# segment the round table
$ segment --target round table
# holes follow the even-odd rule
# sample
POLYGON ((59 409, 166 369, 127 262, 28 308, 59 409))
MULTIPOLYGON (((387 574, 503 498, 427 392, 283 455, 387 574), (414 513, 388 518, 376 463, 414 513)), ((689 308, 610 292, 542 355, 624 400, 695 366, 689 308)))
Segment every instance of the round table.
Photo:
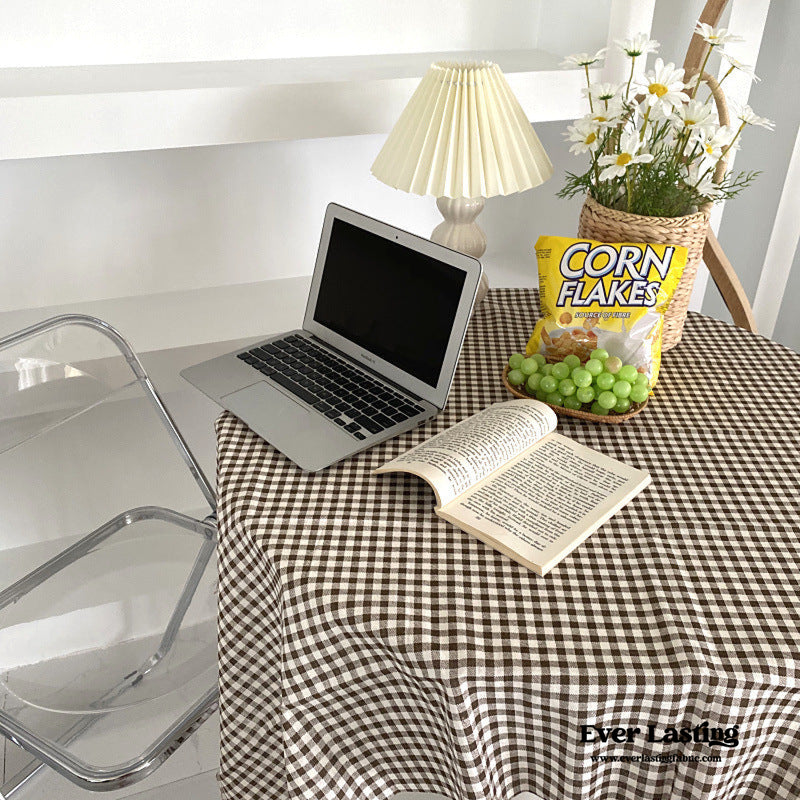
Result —
POLYGON ((665 354, 659 383, 646 411, 622 425, 600 425, 560 417, 559 432, 650 473, 654 482, 543 579, 435 516, 431 488, 408 474, 373 476, 372 469, 493 402, 508 399, 499 377, 505 358, 525 345, 538 313, 535 291, 494 289, 473 316, 448 407, 436 420, 317 474, 303 473, 227 412, 217 421, 220 536, 221 789, 224 800, 324 797, 328 800, 389 798, 400 791, 426 791, 466 800, 506 800, 527 789, 545 800, 677 798, 770 800, 800 797, 800 491, 798 463, 800 456, 800 357, 784 347, 716 320, 690 313, 680 345, 665 354))

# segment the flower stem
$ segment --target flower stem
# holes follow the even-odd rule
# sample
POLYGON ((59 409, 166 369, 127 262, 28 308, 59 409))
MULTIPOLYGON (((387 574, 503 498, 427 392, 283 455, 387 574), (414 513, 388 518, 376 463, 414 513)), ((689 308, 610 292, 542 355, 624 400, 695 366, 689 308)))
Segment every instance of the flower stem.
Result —
POLYGON ((644 116, 642 126, 640 132, 639 139, 641 143, 644 139, 644 135, 649 119, 652 106, 648 106, 644 116))
POLYGON ((735 67, 731 66, 719 81, 719 85, 721 85, 726 78, 734 71, 735 67))
POLYGON ((631 56, 631 69, 628 81, 626 87, 625 96, 625 100, 628 100, 630 88, 632 80, 634 73, 634 68, 635 64, 636 56, 631 56))
POLYGON ((742 131, 745 127, 747 123, 742 121, 736 133, 729 144, 722 148, 720 158, 725 158, 742 131))
POLYGON ((684 163, 688 166, 692 164, 698 154, 699 143, 695 143, 689 155, 685 157, 684 163))
POLYGON ((631 212, 633 200, 633 188, 632 183, 631 168, 627 168, 625 173, 626 187, 627 207, 627 211, 631 212))
POLYGON ((694 88, 692 92, 691 99, 695 99, 698 90, 700 85, 702 76, 704 72, 712 50, 714 46, 709 44, 706 54, 699 71, 697 74, 697 79, 694 88))
POLYGON ((595 185, 599 185, 600 181, 600 178, 598 162, 600 156, 603 151, 603 147, 598 146, 598 147, 592 156, 590 169, 593 170, 595 177, 595 185))
POLYGON ((704 180, 706 176, 710 173, 716 168, 716 163, 706 169, 702 174, 699 174, 699 170, 698 172, 699 176, 697 182, 693 186, 696 190, 700 183, 704 180))
POLYGON ((594 112, 592 100, 591 89, 591 85, 589 73, 588 64, 584 64, 584 68, 586 77, 587 85, 587 94, 590 108, 590 112, 593 114, 594 112))

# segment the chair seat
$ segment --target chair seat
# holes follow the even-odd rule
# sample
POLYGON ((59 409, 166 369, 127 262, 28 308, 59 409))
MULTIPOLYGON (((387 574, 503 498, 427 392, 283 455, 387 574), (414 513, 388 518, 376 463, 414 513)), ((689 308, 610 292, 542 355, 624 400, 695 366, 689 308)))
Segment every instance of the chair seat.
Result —
POLYGON ((146 507, 119 514, 0 594, 0 729, 48 763, 52 758, 67 764, 87 781, 99 782, 130 761, 130 752, 145 753, 167 730, 195 723, 213 711, 216 695, 216 647, 216 597, 215 526, 163 508, 146 507))

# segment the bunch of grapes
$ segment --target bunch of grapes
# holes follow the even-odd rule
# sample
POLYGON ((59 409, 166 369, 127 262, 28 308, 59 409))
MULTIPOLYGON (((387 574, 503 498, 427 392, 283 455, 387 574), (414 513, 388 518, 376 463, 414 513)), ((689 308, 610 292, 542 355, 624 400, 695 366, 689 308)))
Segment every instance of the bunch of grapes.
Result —
POLYGON ((513 354, 508 361, 509 370, 507 378, 511 385, 533 397, 549 404, 575 410, 581 410, 603 416, 613 412, 623 414, 630 410, 633 404, 645 403, 649 393, 649 381, 647 375, 638 371, 635 366, 623 363, 620 358, 611 355, 603 348, 592 350, 590 359, 582 365, 577 355, 569 354, 559 363, 549 364, 541 354, 526 357, 518 353, 513 354))

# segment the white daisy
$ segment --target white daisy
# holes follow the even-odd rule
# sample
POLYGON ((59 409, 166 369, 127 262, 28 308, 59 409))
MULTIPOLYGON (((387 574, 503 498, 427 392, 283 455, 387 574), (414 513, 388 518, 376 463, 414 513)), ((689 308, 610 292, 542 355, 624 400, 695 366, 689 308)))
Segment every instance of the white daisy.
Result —
POLYGON ((570 152, 577 154, 589 152, 594 152, 600 144, 599 137, 600 127, 596 124, 584 118, 576 121, 574 125, 568 126, 567 131, 564 135, 569 141, 574 143, 570 148, 570 152))
POLYGON ((621 88, 621 84, 607 83, 595 83, 586 88, 581 89, 584 96, 591 96, 593 100, 598 100, 608 102, 618 97, 618 94, 621 88))
POLYGON ((718 127, 718 120, 714 108, 708 104, 697 100, 690 100, 685 104, 678 106, 675 110, 673 118, 679 128, 693 132, 705 131, 710 134, 718 127))
POLYGON ((716 160, 721 156, 724 149, 729 146, 735 135, 735 130, 728 126, 722 126, 714 130, 701 128, 696 130, 692 140, 692 144, 698 144, 704 157, 716 160))
POLYGON ((714 183, 712 174, 708 173, 701 178, 694 186, 695 189, 699 194, 712 200, 719 198, 721 195, 718 185, 714 183))
POLYGON ((687 92, 693 92, 700 84, 704 83, 702 76, 699 72, 685 79, 684 87, 687 92))
POLYGON ((573 66, 584 67, 589 66, 598 62, 604 58, 607 48, 603 48, 593 55, 586 53, 578 53, 567 56, 560 64, 561 67, 575 67, 573 66))
POLYGON ((615 44, 630 57, 634 58, 651 53, 656 53, 661 44, 658 41, 649 39, 647 34, 639 33, 629 39, 623 40, 616 40, 615 44))
POLYGON ((649 162, 653 160, 653 155, 648 153, 637 154, 641 144, 637 132, 631 132, 622 136, 620 142, 620 152, 616 154, 604 155, 599 158, 598 164, 604 168, 600 174, 601 180, 624 176, 628 167, 633 164, 649 162))
POLYGON ((625 110, 619 98, 609 102, 607 107, 597 108, 582 119, 586 120, 602 127, 607 127, 615 125, 621 120, 625 112, 625 110))
POLYGON ((689 100, 688 95, 683 91, 684 87, 683 78, 684 72, 683 68, 676 68, 672 62, 665 65, 661 58, 656 58, 654 70, 646 72, 643 80, 639 85, 639 90, 646 95, 646 102, 649 107, 657 106, 661 112, 667 115, 676 107, 689 100))
POLYGON ((686 183, 691 186, 701 195, 712 200, 717 199, 720 195, 720 191, 718 186, 713 180, 713 173, 707 166, 694 163, 687 171, 686 183))
POLYGON ((767 118, 758 116, 749 105, 745 105, 738 111, 737 118, 747 125, 754 125, 766 128, 772 132, 775 128, 775 123, 767 118))
POLYGON ((754 73, 754 67, 750 65, 744 64, 732 56, 723 49, 721 49, 720 54, 731 66, 731 67, 748 75, 753 82, 760 82, 761 79, 754 73))
POLYGON ((740 42, 744 41, 743 37, 730 33, 727 28, 719 28, 715 29, 709 24, 698 22, 694 32, 699 35, 708 43, 713 47, 735 42, 740 42))

